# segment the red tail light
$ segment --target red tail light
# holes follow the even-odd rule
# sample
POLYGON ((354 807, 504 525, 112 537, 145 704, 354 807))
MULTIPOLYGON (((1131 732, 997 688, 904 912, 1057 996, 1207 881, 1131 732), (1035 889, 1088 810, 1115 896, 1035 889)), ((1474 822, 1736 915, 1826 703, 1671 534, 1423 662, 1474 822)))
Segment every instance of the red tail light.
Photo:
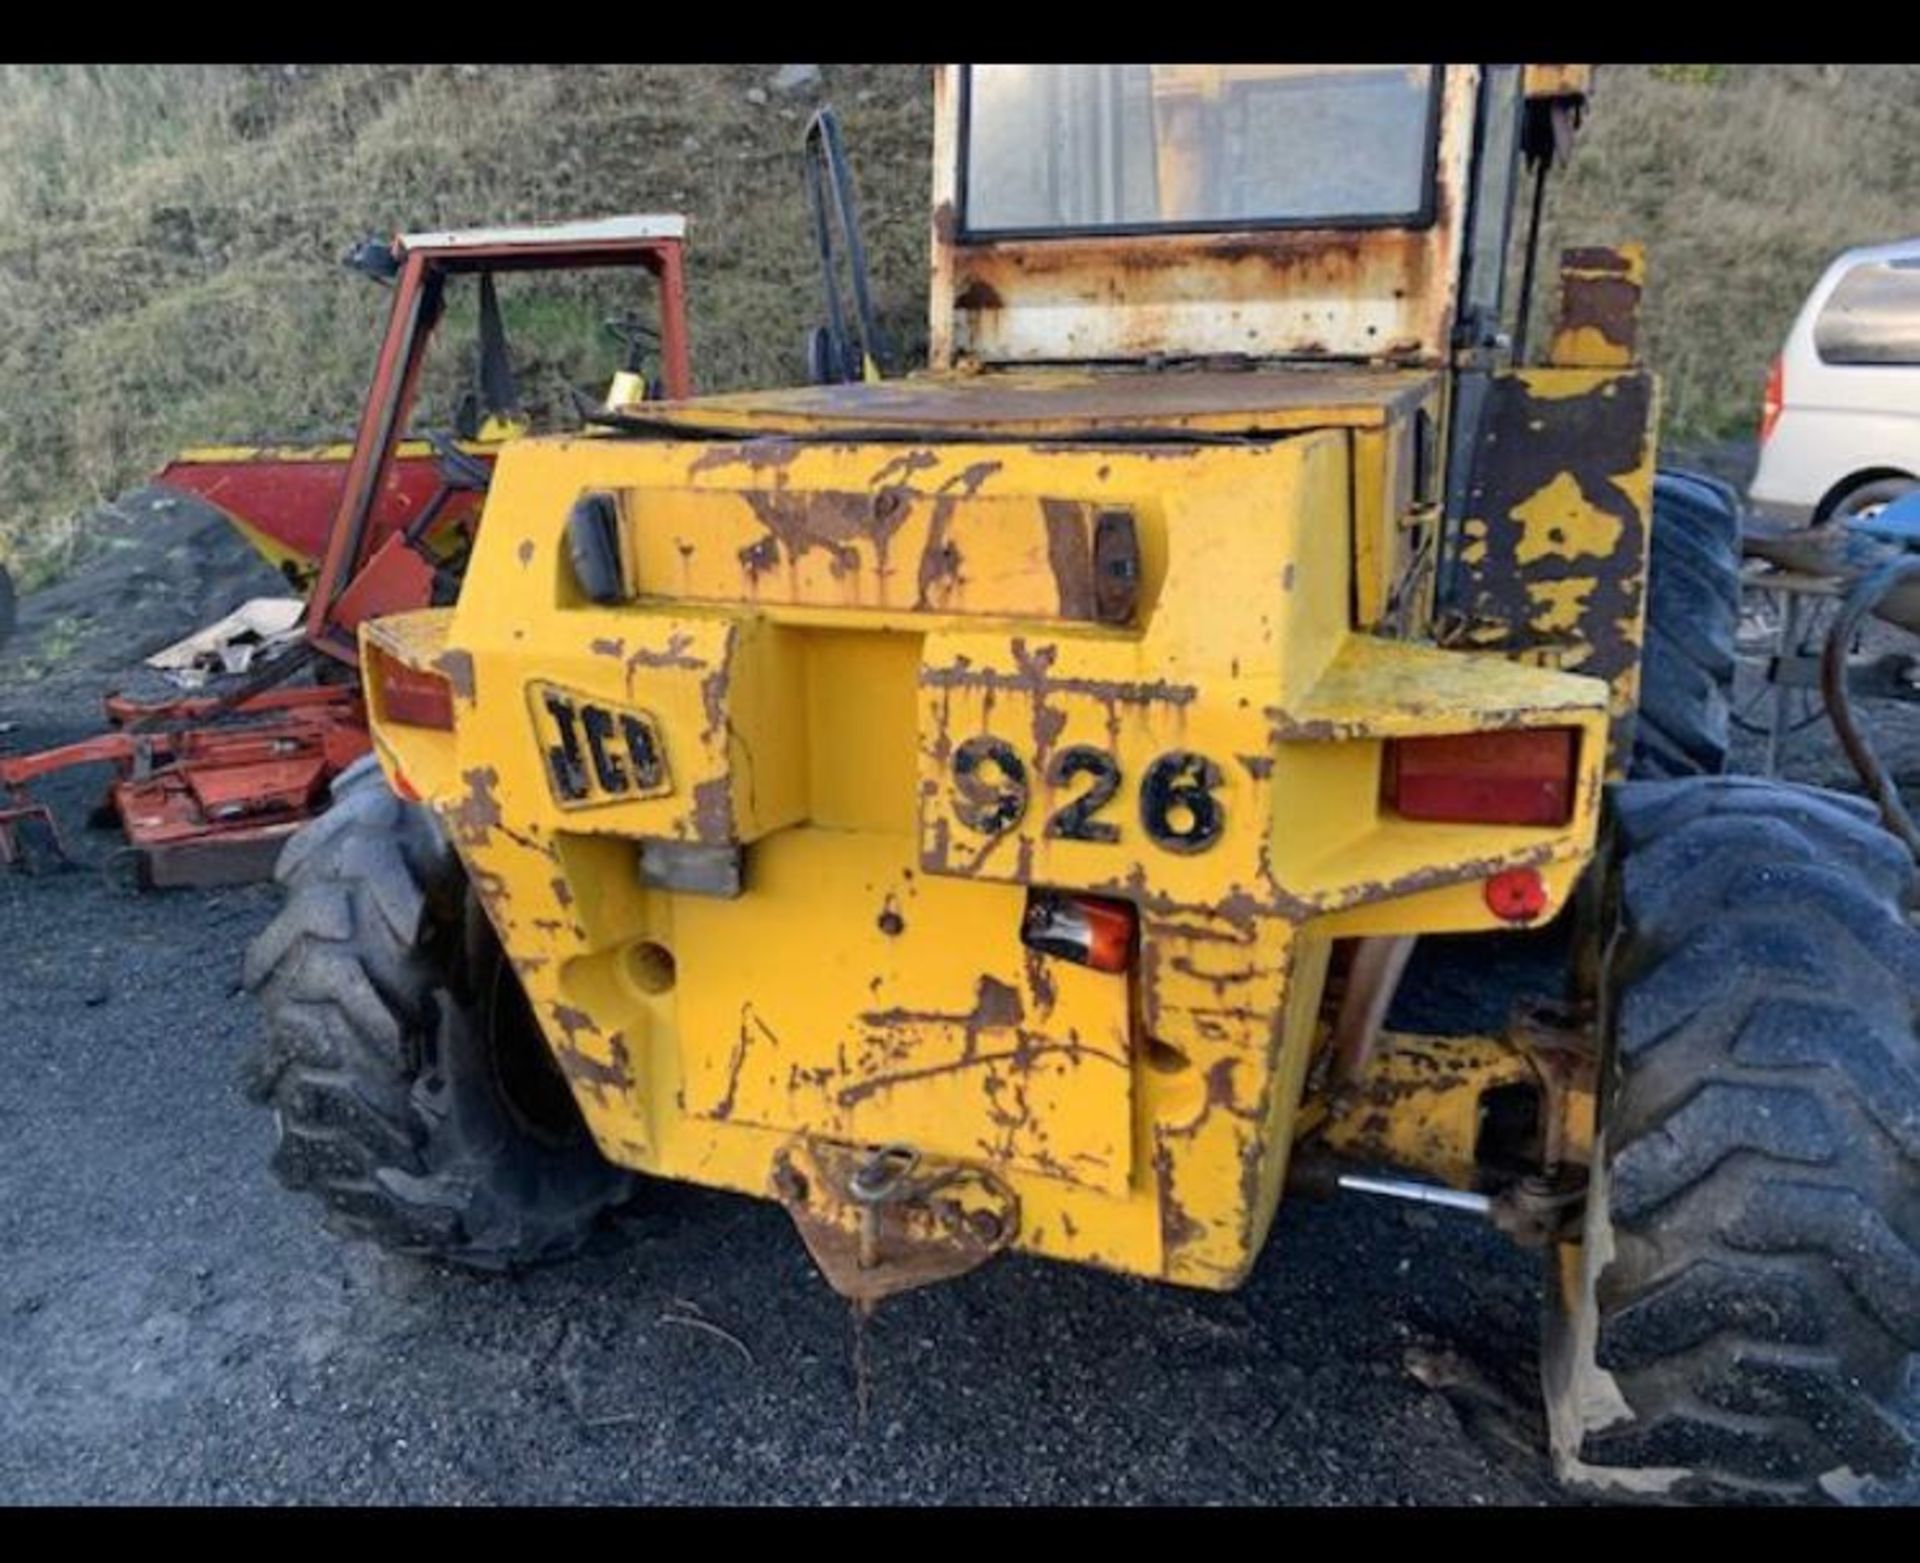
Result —
POLYGON ((1130 964, 1136 918, 1132 904, 1099 898, 1031 890, 1022 926, 1022 942, 1030 949, 1106 972, 1124 972, 1130 964))
POLYGON ((1784 356, 1776 356, 1770 365, 1764 390, 1758 434, 1759 442, 1764 445, 1770 437, 1782 413, 1784 404, 1784 356))
POLYGON ((1543 878, 1537 868, 1521 867, 1499 872, 1487 879, 1483 886, 1483 898, 1490 909, 1504 921, 1521 924, 1529 923, 1539 918, 1545 910, 1549 899, 1543 878))
POLYGON ((402 725, 451 731, 455 723, 452 685, 444 677, 407 666, 376 647, 370 649, 368 664, 368 682, 375 695, 378 710, 386 720, 402 725))
POLYGON ((1571 728, 1538 728, 1393 740, 1386 745, 1383 779, 1383 801, 1403 818, 1420 821, 1554 826, 1565 824, 1573 814, 1579 730, 1571 728))

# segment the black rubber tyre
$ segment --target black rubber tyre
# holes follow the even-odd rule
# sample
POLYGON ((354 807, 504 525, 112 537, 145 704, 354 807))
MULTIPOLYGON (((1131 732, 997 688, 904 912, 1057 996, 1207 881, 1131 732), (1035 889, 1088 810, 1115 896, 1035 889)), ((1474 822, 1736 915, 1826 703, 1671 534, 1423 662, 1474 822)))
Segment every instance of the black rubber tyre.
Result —
POLYGON ((1629 773, 1634 777, 1660 779, 1722 773, 1726 769, 1740 594, 1739 502, 1731 488, 1707 476, 1663 469, 1655 478, 1639 709, 1629 773))
POLYGON ((603 1160, 548 1052, 486 920, 474 911, 459 863, 426 809, 397 799, 371 758, 340 775, 329 811, 288 841, 276 870, 287 903, 248 951, 243 980, 265 1009, 263 1035, 243 1074, 246 1094, 275 1111, 280 1133, 271 1164, 284 1185, 319 1196, 334 1229, 403 1252, 495 1271, 564 1257, 585 1242, 601 1214, 629 1194, 633 1177, 603 1160))
POLYGON ((1850 519, 1870 516, 1890 503, 1920 487, 1920 480, 1906 476, 1890 476, 1870 480, 1842 493, 1816 518, 1820 524, 1842 523, 1850 519))
POLYGON ((1920 1414, 1920 938, 1906 918, 1916 890, 1914 864, 1860 801, 1820 790, 1743 778, 1628 784, 1614 793, 1616 938, 1609 965, 1610 1057, 1602 1085, 1600 1141, 1581 1244, 1565 1248, 1543 1365, 1556 1462, 1564 1480, 1640 1494, 1798 1501, 1914 1501, 1920 1414))

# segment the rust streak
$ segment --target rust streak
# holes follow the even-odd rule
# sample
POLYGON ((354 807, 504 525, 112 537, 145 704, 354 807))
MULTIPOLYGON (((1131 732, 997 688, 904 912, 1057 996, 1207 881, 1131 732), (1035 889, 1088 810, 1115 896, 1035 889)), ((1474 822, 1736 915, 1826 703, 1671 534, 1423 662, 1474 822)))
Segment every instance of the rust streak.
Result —
POLYGON ((1059 615, 1064 618, 1083 620, 1095 617, 1095 600, 1092 553, 1085 506, 1074 502, 1042 497, 1041 504, 1047 538, 1048 562, 1056 587, 1059 615))
POLYGON ((446 650, 436 659, 433 666, 449 683, 457 696, 463 700, 472 701, 475 691, 473 659, 470 654, 462 650, 446 650))
POLYGON ((730 1118, 735 1108, 742 1070, 753 1039, 749 1024, 777 1050, 780 1044, 778 1036, 756 1013, 750 1001, 742 1005, 740 1022, 734 1049, 730 1058, 727 1090, 723 1097, 713 1108, 710 1116, 723 1120, 730 1118))
POLYGON ((879 1092, 896 1086, 954 1073, 970 1068, 1012 1062, 1024 1068, 1041 1056, 1065 1053, 1077 1060, 1087 1058, 1108 1062, 1125 1071, 1129 1066, 1126 1060, 1100 1050, 1071 1043, 1031 1043, 1024 1038, 1016 1047, 992 1053, 978 1053, 950 1062, 868 1078, 842 1088, 836 1095, 836 1103, 845 1109, 879 1092))
POLYGON ((459 844, 470 847, 484 846, 502 817, 494 791, 499 779, 498 771, 491 766, 464 770, 461 776, 467 787, 466 795, 449 813, 459 844))
POLYGON ((781 437, 768 437, 714 444, 688 466, 687 471, 690 476, 735 466, 743 466, 757 472, 784 468, 800 456, 804 447, 799 441, 781 437))

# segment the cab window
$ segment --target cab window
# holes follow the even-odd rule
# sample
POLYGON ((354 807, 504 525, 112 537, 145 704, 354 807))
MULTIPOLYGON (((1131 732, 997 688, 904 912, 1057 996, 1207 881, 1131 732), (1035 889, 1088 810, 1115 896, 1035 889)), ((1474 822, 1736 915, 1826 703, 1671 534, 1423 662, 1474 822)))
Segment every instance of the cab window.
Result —
POLYGON ((1053 234, 1425 222, 1430 206, 1438 72, 1432 65, 1344 66, 1267 65, 974 65, 966 73, 963 223, 968 234, 1053 234))

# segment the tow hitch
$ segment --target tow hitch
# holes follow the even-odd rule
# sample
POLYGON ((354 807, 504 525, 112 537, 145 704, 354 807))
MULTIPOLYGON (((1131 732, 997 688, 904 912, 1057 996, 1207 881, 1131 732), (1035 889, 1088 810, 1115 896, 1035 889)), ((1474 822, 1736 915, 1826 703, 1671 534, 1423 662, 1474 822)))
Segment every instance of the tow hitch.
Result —
POLYGON ((882 1298, 971 1272, 1010 1244, 1019 1228, 1019 1200, 1009 1187, 983 1169, 958 1165, 932 1166, 913 1147, 898 1144, 875 1148, 847 1147, 804 1138, 782 1149, 775 1158, 772 1183, 827 1284, 865 1310, 882 1298))

